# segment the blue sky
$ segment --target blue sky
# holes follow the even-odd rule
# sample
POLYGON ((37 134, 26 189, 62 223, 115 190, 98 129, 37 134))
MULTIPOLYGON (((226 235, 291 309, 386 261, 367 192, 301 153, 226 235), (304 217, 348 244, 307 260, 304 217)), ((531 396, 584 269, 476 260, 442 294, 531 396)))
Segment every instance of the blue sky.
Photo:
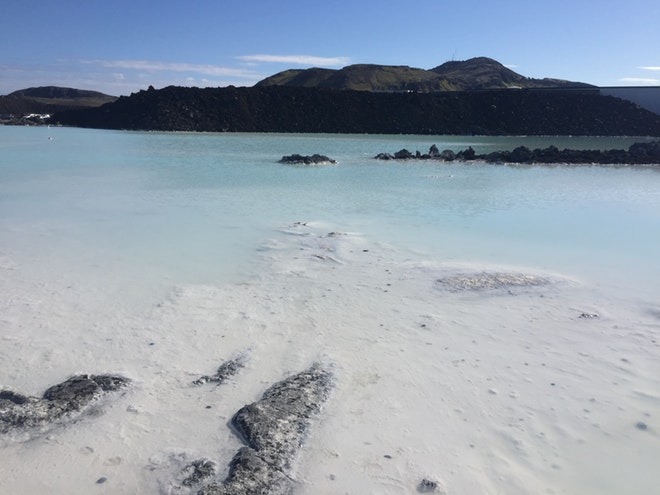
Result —
POLYGON ((660 85, 660 0, 568 0, 486 1, 402 0, 360 1, 328 0, 321 2, 291 0, 269 1, 192 0, 188 2, 128 0, 3 0, 0 52, 0 95, 31 86, 55 85, 95 90, 114 95, 126 95, 152 85, 157 88, 173 85, 200 86, 250 86, 268 76, 288 68, 326 67, 336 68, 359 63, 402 65, 429 69, 449 60, 463 60, 477 56, 491 57, 528 77, 553 77, 605 86, 634 85, 660 85))

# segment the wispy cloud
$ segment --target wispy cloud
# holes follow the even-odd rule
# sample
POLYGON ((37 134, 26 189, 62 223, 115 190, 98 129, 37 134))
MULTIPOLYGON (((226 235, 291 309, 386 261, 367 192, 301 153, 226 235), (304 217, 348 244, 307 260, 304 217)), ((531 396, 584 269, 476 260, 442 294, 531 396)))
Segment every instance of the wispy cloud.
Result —
POLYGON ((197 64, 139 60, 81 60, 80 62, 84 64, 92 64, 107 68, 156 72, 183 72, 207 75, 218 77, 228 77, 251 78, 256 79, 262 76, 252 71, 244 69, 219 66, 207 64, 197 64))
POLYGON ((330 67, 348 65, 351 61, 346 57, 321 57, 306 55, 270 55, 262 54, 236 57, 225 66, 221 65, 151 60, 121 59, 92 59, 62 58, 45 65, 0 65, 0 95, 26 87, 53 85, 86 89, 92 89, 113 95, 126 94, 146 88, 151 85, 157 88, 173 85, 178 86, 224 87, 229 85, 240 86, 251 86, 269 75, 268 71, 258 69, 254 66, 260 63, 279 63, 295 65, 320 66, 330 67))
POLYGON ((350 59, 347 57, 323 57, 307 55, 278 55, 257 54, 253 55, 236 56, 236 59, 247 62, 260 63, 280 63, 298 65, 331 66, 344 66, 350 64, 350 59))
POLYGON ((651 71, 660 71, 660 66, 642 66, 637 68, 651 71))
POLYGON ((623 82, 641 85, 649 85, 651 86, 656 85, 660 85, 660 79, 652 78, 640 78, 630 77, 626 77, 619 80, 623 82))

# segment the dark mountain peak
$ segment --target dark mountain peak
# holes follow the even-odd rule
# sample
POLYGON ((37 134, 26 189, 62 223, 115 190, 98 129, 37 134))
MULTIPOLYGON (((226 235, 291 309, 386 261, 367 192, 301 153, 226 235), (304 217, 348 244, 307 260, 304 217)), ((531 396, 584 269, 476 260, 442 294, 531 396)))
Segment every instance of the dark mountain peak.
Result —
POLYGON ((15 91, 6 96, 0 96, 0 114, 20 116, 35 113, 40 114, 51 113, 63 109, 74 108, 97 107, 115 101, 116 97, 93 91, 62 87, 54 86, 46 86, 42 87, 33 87, 15 91))
POLYGON ((13 92, 8 96, 20 96, 32 98, 63 99, 90 98, 109 98, 114 99, 114 97, 98 92, 94 91, 77 89, 73 88, 53 86, 44 86, 42 87, 33 87, 20 90, 13 92))
POLYGON ((437 73, 443 73, 458 70, 468 70, 476 68, 507 69, 503 64, 489 57, 475 57, 462 61, 448 61, 430 70, 437 73))
POLYGON ((396 66, 373 64, 353 64, 337 70, 315 68, 303 70, 289 70, 281 72, 263 80, 255 85, 259 87, 270 86, 317 87, 326 89, 345 90, 380 91, 392 91, 415 90, 419 89, 420 83, 424 85, 438 76, 426 70, 407 66, 396 66))
POLYGON ((304 87, 322 87, 325 81, 337 71, 332 69, 318 68, 312 68, 308 69, 289 69, 275 74, 257 83, 255 86, 281 86, 304 87))
MULTIPOLYGON (((533 81, 513 71, 494 59, 483 57, 477 57, 462 61, 450 61, 430 70, 440 77, 450 80, 455 84, 467 89, 489 89, 504 88, 513 86, 530 87, 530 81, 533 81)), ((549 84, 549 86, 554 86, 554 84, 549 84)))
POLYGON ((495 60, 487 57, 477 57, 462 61, 449 61, 430 70, 434 73, 465 89, 495 89, 516 87, 521 88, 547 88, 570 87, 591 87, 587 84, 551 78, 536 79, 527 77, 517 73, 495 60))

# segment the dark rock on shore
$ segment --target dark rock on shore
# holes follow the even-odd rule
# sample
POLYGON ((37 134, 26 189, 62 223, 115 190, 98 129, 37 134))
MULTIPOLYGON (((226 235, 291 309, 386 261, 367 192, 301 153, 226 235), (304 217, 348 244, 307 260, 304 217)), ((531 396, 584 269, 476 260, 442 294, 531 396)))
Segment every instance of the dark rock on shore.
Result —
POLYGON ((257 495, 290 493, 293 487, 291 476, 292 467, 298 452, 307 434, 312 417, 317 414, 328 397, 332 386, 332 373, 316 364, 307 370, 292 376, 274 385, 266 391, 260 400, 240 409, 231 420, 231 424, 242 437, 247 445, 239 450, 231 462, 229 474, 224 481, 207 485, 199 491, 199 495, 257 495))
POLYGON ((428 153, 422 154, 418 151, 414 154, 404 148, 394 154, 380 153, 375 156, 376 159, 385 160, 408 160, 415 159, 419 160, 464 161, 480 160, 490 163, 550 164, 604 164, 660 165, 660 140, 651 142, 635 143, 626 150, 619 149, 605 150, 582 150, 566 149, 560 150, 554 146, 532 150, 524 146, 518 147, 511 151, 498 151, 485 154, 478 154, 470 147, 457 153, 450 150, 439 152, 436 146, 432 145, 428 153))
POLYGON ((416 490, 420 493, 434 493, 439 490, 438 483, 435 481, 424 478, 418 485, 416 490))
POLYGON ((208 382, 213 382, 219 385, 238 373, 245 365, 247 360, 247 354, 241 354, 221 364, 214 375, 210 376, 205 375, 194 381, 193 384, 197 385, 201 385, 208 382))
POLYGON ((306 165, 329 164, 335 164, 336 161, 324 155, 317 154, 309 155, 304 156, 299 154, 292 154, 294 155, 283 156, 279 161, 279 163, 290 164, 302 164, 306 165))
POLYGON ((107 393, 117 391, 125 387, 130 383, 129 379, 120 376, 110 375, 77 375, 46 390, 41 398, 27 396, 8 390, 0 390, 0 433, 6 433, 15 429, 25 429, 46 426, 52 423, 81 412, 85 408, 98 400, 107 393))

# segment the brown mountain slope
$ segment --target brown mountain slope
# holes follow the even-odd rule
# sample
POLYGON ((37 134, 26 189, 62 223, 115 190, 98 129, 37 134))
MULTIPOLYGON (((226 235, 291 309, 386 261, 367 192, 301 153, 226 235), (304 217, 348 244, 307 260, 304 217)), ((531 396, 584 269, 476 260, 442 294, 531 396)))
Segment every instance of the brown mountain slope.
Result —
POLYGON ((93 91, 51 86, 22 89, 0 97, 0 114, 9 114, 22 115, 32 113, 52 113, 59 110, 77 108, 97 107, 116 100, 116 97, 93 91))
POLYGON ((269 77, 259 82, 256 86, 274 86, 315 87, 329 89, 375 91, 410 91, 425 92, 520 88, 588 87, 588 84, 552 79, 534 79, 523 76, 507 68, 495 60, 485 57, 478 57, 464 61, 454 61, 443 64, 430 70, 400 66, 391 66, 368 64, 351 65, 338 70, 314 68, 303 70, 287 70, 269 77))
POLYGON ((454 85, 463 89, 491 89, 514 88, 546 88, 569 87, 590 87, 588 84, 548 78, 540 79, 529 78, 521 75, 508 68, 495 60, 485 57, 478 57, 463 61, 451 61, 429 70, 440 78, 450 81, 454 85))

